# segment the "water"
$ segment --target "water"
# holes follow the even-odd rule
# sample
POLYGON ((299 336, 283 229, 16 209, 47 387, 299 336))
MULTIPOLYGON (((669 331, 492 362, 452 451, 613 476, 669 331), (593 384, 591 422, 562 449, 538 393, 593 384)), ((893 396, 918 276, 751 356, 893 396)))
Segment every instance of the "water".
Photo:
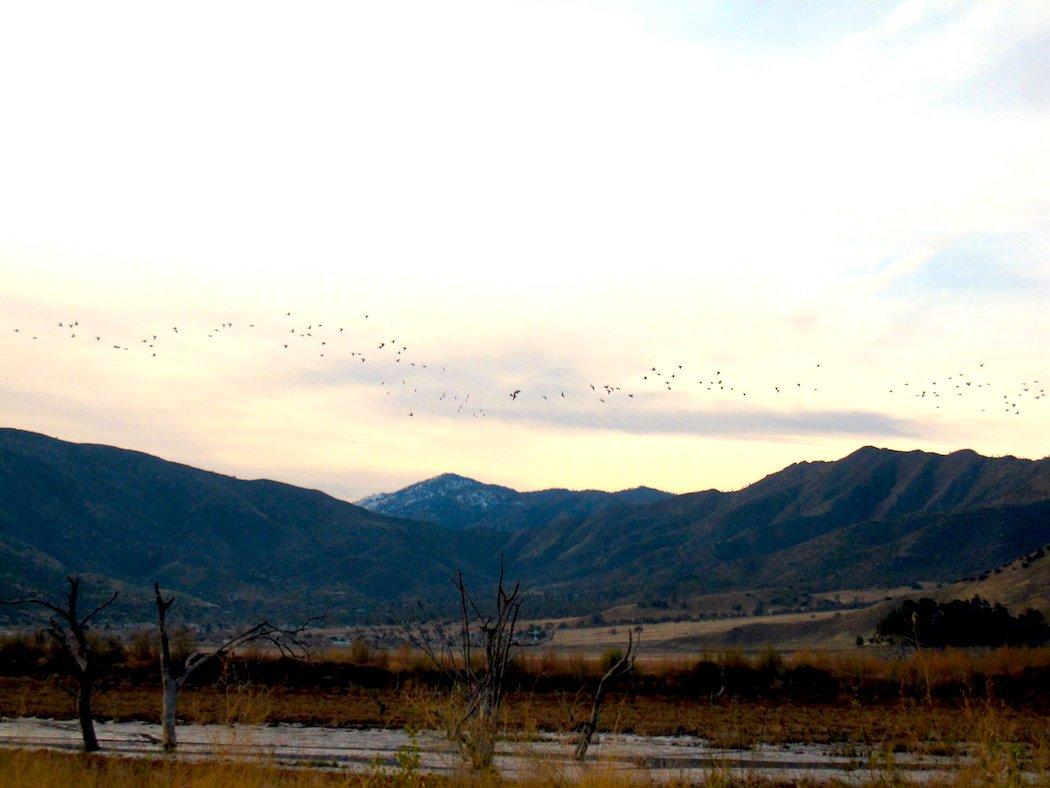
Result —
MULTIPOLYGON (((759 745, 746 749, 726 749, 709 746, 703 739, 687 736, 648 737, 602 734, 591 747, 586 767, 572 762, 572 737, 542 733, 533 740, 509 740, 499 743, 497 767, 506 777, 560 776, 571 779, 582 768, 595 768, 652 781, 700 779, 714 770, 786 781, 836 779, 854 783, 890 776, 889 763, 870 750, 813 744, 759 745)), ((289 766, 342 769, 397 769, 397 753, 417 749, 422 771, 452 774, 460 764, 447 742, 436 732, 422 732, 413 739, 402 729, 336 728, 283 724, 267 726, 179 725, 179 756, 187 759, 217 757, 266 760, 289 766)), ((19 718, 0 720, 0 746, 73 750, 81 744, 77 722, 19 718)), ((95 725, 103 751, 128 758, 160 755, 160 726, 145 722, 108 722, 95 725)), ((967 759, 958 757, 895 753, 892 760, 894 777, 923 782, 942 777, 967 759)))

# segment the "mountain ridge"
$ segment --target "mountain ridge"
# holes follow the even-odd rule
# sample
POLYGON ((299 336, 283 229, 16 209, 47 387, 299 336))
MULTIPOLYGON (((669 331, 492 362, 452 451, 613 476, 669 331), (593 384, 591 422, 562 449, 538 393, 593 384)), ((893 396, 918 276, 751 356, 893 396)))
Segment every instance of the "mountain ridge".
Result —
POLYGON ((454 473, 444 473, 388 493, 380 493, 360 499, 355 504, 374 512, 424 521, 455 529, 489 528, 499 531, 513 531, 540 526, 560 517, 584 517, 603 507, 619 505, 637 505, 669 497, 670 493, 643 486, 611 492, 588 489, 551 488, 522 492, 506 486, 486 483, 454 473))
POLYGON ((490 564, 498 544, 484 534, 467 540, 436 526, 377 515, 323 493, 269 480, 244 480, 166 461, 144 453, 89 444, 73 444, 33 433, 0 429, 0 597, 31 589, 46 579, 51 585, 67 571, 105 576, 122 583, 161 584, 244 613, 275 606, 291 607, 310 589, 324 589, 331 608, 344 611, 413 593, 432 593, 461 565, 473 576, 472 567, 490 564), (342 576, 355 578, 353 583, 338 582, 342 576))
POLYGON ((946 455, 864 447, 837 461, 795 463, 735 492, 713 490, 624 501, 614 493, 554 489, 523 493, 452 474, 436 477, 447 490, 423 500, 431 512, 449 511, 461 520, 442 524, 377 513, 320 492, 266 479, 245 480, 101 444, 76 444, 18 430, 0 429, 0 598, 23 593, 53 593, 67 571, 91 575, 101 584, 149 587, 153 581, 196 598, 213 616, 230 618, 326 611, 344 620, 374 618, 417 597, 439 605, 450 598, 452 573, 462 568, 472 584, 490 583, 502 554, 510 574, 525 579, 536 615, 594 612, 614 604, 645 601, 671 604, 693 595, 762 587, 809 591, 927 581, 950 582, 1050 542, 1050 459, 989 458, 967 450, 946 455))

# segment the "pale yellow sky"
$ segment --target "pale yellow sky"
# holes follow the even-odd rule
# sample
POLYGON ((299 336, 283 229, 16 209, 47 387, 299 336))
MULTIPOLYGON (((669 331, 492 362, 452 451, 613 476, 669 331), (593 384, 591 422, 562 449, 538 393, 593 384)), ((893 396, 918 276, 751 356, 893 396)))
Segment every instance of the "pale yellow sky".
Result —
POLYGON ((862 445, 1043 456, 1050 453, 1050 399, 1035 399, 1050 380, 1050 189, 1050 95, 1044 44, 1050 40, 1050 12, 1043 3, 862 3, 817 25, 790 4, 750 17, 722 4, 459 3, 362 6, 324 3, 293 11, 269 4, 190 4, 168 12, 138 4, 5 7, 0 13, 0 99, 8 121, 0 129, 0 423, 69 439, 115 444, 238 475, 272 477, 354 498, 449 470, 513 486, 736 488, 796 460, 837 458, 862 445), (643 377, 654 368, 676 376, 672 392, 643 377), (395 365, 391 340, 409 348, 395 365))

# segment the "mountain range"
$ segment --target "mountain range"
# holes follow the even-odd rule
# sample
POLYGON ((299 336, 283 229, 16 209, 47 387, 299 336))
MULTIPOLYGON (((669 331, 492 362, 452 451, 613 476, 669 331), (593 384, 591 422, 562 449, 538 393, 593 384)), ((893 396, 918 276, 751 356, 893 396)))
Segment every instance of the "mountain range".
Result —
POLYGON ((0 428, 0 597, 29 593, 58 594, 65 573, 80 572, 98 588, 125 587, 123 616, 149 618, 146 590, 154 580, 189 597, 193 614, 231 620, 260 615, 291 616, 326 611, 336 620, 366 620, 422 597, 437 608, 450 602, 450 575, 460 567, 474 585, 491 581, 502 553, 510 575, 525 579, 535 615, 590 612, 624 601, 667 602, 705 593, 763 587, 815 591, 898 584, 922 580, 950 582, 1050 542, 1050 459, 989 458, 968 450, 945 455, 865 447, 835 462, 799 462, 735 492, 706 491, 675 495, 645 488, 616 492, 553 490, 525 493, 448 474, 352 505, 323 493, 267 480, 243 480, 108 446, 75 444, 24 431, 0 428))
POLYGON ((453 529, 490 528, 499 531, 513 531, 553 524, 569 519, 589 516, 600 510, 651 503, 671 497, 670 493, 646 487, 640 487, 614 492, 587 490, 552 489, 532 492, 520 492, 507 487, 483 483, 455 474, 447 473, 412 485, 393 493, 381 493, 357 501, 357 505, 377 513, 429 522, 453 529))

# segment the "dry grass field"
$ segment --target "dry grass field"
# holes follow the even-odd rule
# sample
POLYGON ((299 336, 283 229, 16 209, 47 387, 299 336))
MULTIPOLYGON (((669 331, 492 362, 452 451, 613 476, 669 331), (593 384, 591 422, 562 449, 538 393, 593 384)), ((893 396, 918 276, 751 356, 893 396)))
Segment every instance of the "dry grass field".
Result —
MULTIPOLYGON (((955 743, 976 740, 990 717, 1015 740, 1035 747, 1045 744, 1050 697, 1044 692, 1050 669, 1050 649, 1003 648, 981 651, 950 649, 889 658, 867 649, 834 652, 804 651, 784 656, 772 650, 752 657, 734 649, 690 657, 641 657, 635 672, 609 694, 603 723, 609 730, 646 735, 694 734, 726 747, 788 742, 877 744, 903 750, 952 748, 955 743)), ((370 665, 357 665, 336 661, 337 656, 283 673, 267 661, 237 666, 235 680, 220 680, 186 688, 180 706, 180 719, 200 723, 298 723, 328 726, 424 727, 427 707, 441 690, 421 667, 420 655, 403 651, 372 653, 370 665)), ((572 731, 586 713, 602 659, 550 650, 523 654, 504 708, 503 726, 509 731, 572 731)), ((0 716, 72 718, 73 706, 60 677, 43 675, 0 676, 0 716)), ((105 682, 95 696, 95 714, 100 720, 157 720, 160 690, 148 664, 132 677, 105 682)))
MULTIPOLYGON (((1047 719, 1044 711, 985 701, 931 705, 911 700, 893 704, 815 703, 782 703, 766 700, 711 700, 670 696, 617 693, 610 696, 604 718, 609 730, 642 735, 695 735, 725 747, 747 747, 757 743, 782 742, 880 744, 903 751, 945 751, 978 735, 985 714, 994 713, 1019 741, 1038 745, 1046 735, 1047 719)), ((374 691, 353 688, 327 692, 279 687, 247 688, 228 692, 211 688, 188 689, 179 711, 182 720, 204 724, 260 724, 282 722, 340 727, 355 726, 404 727, 426 724, 426 707, 433 696, 416 689, 374 691)), ((508 730, 572 731, 589 708, 590 696, 583 692, 528 693, 515 691, 507 696, 503 722, 508 730)), ((53 683, 6 679, 0 684, 2 716, 70 718, 69 698, 53 683)), ((145 688, 120 688, 99 693, 96 704, 97 718, 117 720, 156 720, 159 714, 159 692, 145 688)))
MULTIPOLYGON (((756 607, 767 610, 770 615, 793 612, 784 608, 787 604, 802 605, 806 600, 819 606, 824 603, 844 609, 877 603, 920 593, 928 593, 937 586, 933 583, 923 583, 921 589, 911 586, 851 588, 817 592, 793 597, 782 589, 758 589, 707 594, 687 598, 674 610, 637 603, 621 604, 602 611, 601 618, 611 624, 641 623, 674 617, 695 619, 729 617, 733 618, 752 617, 756 607)), ((565 619, 578 625, 585 622, 585 618, 565 619)))
POLYGON ((580 627, 554 630, 551 646, 560 650, 578 650, 591 653, 622 645, 626 639, 628 628, 634 628, 641 638, 643 653, 671 653, 680 652, 693 654, 707 642, 710 647, 717 647, 723 635, 735 629, 758 626, 766 624, 788 625, 825 620, 844 615, 838 611, 822 611, 817 612, 684 621, 673 621, 647 624, 625 623, 619 625, 580 627))

